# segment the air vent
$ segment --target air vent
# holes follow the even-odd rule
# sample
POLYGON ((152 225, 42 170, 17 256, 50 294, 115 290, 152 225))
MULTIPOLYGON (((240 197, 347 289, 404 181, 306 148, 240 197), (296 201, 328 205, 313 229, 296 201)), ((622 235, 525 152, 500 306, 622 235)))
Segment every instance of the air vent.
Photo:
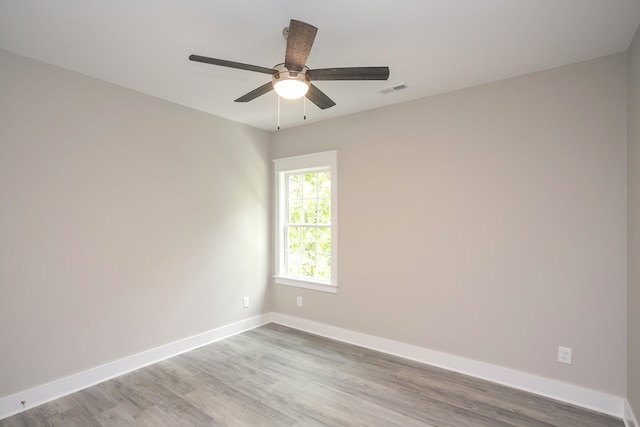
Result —
POLYGON ((403 83, 401 84, 390 87, 385 88, 380 90, 381 94, 385 94, 406 89, 407 87, 407 85, 403 83))

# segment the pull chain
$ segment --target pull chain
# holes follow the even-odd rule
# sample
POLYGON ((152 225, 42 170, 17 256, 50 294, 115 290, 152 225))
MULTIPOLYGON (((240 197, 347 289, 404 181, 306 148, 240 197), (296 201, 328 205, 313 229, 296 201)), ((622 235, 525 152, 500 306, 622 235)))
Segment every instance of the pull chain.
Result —
POLYGON ((277 129, 280 130, 280 96, 277 96, 277 129))
POLYGON ((306 114, 306 97, 303 97, 303 108, 304 120, 306 120, 307 119, 306 114))

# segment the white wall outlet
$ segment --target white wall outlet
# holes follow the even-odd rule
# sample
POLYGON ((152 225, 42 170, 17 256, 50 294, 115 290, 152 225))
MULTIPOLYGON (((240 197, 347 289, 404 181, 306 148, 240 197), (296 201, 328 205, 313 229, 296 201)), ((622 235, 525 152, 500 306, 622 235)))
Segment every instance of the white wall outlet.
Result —
POLYGON ((243 300, 243 308, 248 308, 249 306, 249 297, 244 297, 243 300))
POLYGON ((564 363, 567 364, 571 364, 572 362, 572 349, 567 347, 559 346, 558 349, 558 362, 564 363))
POLYGON ((301 296, 298 296, 297 299, 297 305, 298 307, 302 307, 303 303, 303 300, 301 296))

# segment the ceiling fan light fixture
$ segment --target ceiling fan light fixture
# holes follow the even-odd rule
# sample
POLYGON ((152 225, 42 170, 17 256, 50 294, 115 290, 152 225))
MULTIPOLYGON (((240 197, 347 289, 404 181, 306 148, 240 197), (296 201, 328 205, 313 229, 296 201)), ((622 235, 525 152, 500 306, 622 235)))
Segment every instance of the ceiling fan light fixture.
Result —
POLYGON ((308 84, 302 81, 298 80, 288 80, 281 80, 274 83, 274 88, 276 92, 280 97, 288 99, 298 99, 304 96, 307 92, 309 88, 308 84))
POLYGON ((310 86, 310 80, 306 73, 307 69, 305 66, 301 72, 289 71, 282 64, 277 66, 278 72, 273 75, 273 88, 280 97, 288 99, 298 99, 305 96, 310 86))

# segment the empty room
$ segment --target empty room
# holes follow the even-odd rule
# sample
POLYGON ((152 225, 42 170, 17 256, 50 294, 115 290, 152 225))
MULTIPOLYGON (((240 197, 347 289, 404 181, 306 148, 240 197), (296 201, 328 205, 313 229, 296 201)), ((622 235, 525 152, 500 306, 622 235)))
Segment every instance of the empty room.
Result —
POLYGON ((537 0, 275 1, 0 0, 0 426, 474 426, 640 427, 640 61, 640 0, 537 0))

